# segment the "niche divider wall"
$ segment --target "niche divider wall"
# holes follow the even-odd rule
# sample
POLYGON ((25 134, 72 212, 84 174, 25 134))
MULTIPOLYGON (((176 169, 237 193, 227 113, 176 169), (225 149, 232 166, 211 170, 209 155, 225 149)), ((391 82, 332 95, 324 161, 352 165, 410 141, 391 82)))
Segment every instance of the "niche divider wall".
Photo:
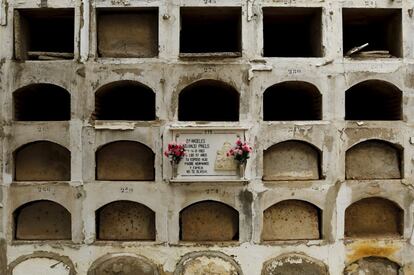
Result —
MULTIPOLYGON (((266 275, 272 272, 268 267, 275 262, 283 267, 293 259, 305 259, 307 271, 318 270, 323 274, 341 274, 351 264, 357 262, 367 265, 378 258, 386 266, 394 262, 408 275, 414 272, 414 237, 413 233, 414 185, 414 131, 413 30, 411 14, 414 0, 390 1, 386 0, 322 1, 317 0, 251 1, 228 0, 112 1, 25 0, 8 2, 8 8, 0 7, 0 116, 1 120, 0 173, 0 274, 13 275, 28 274, 35 263, 68 263, 68 275, 81 274, 93 275, 105 267, 112 268, 122 263, 136 271, 145 266, 155 274, 189 275, 194 270, 205 271, 207 267, 197 264, 208 258, 209 265, 219 268, 228 267, 229 274, 266 275), (171 180, 171 165, 163 155, 166 145, 174 139, 172 132, 190 132, 199 129, 210 135, 212 131, 240 131, 239 135, 254 147, 247 164, 245 178, 240 180, 235 173, 229 180, 219 176, 209 181, 198 178, 171 180), (73 59, 49 60, 16 60, 14 48, 15 30, 15 12, 23 9, 73 9, 73 59), (205 8, 240 10, 240 22, 237 28, 240 38, 236 57, 182 56, 180 50, 181 10, 198 10, 205 8), (401 48, 394 58, 363 58, 343 57, 348 47, 343 41, 343 28, 356 17, 343 14, 344 9, 374 10, 373 18, 394 9, 401 12, 391 20, 401 22, 401 48), (145 28, 152 36, 150 54, 116 57, 98 55, 98 18, 101 11, 110 13, 120 11, 151 10, 151 27, 145 28), (314 10, 320 19, 311 20, 312 29, 308 43, 312 45, 320 44, 320 52, 306 56, 267 56, 263 50, 266 43, 263 30, 266 24, 264 9, 286 10, 294 17, 308 8, 314 10), (238 240, 205 242, 180 240, 180 212, 188 206, 202 201, 212 201, 225 204, 238 212, 238 240), (96 210, 115 201, 129 201, 143 205, 154 211, 155 237, 150 240, 98 240, 96 210), (154 178, 142 180, 102 180, 96 178, 96 152, 103 146, 119 141, 139 142, 154 152, 154 178), (20 206, 38 200, 54 201, 65 207, 71 214, 71 240, 16 240, 13 213, 20 206), (61 145, 70 152, 70 179, 61 181, 17 181, 13 178, 15 167, 13 153, 23 145, 44 140, 61 145), (180 92, 200 81, 216 81, 232 87, 238 94, 238 118, 212 121, 208 118, 201 121, 180 118, 179 102, 180 92), (354 203, 368 197, 381 197, 398 205, 402 212, 403 222, 400 236, 378 236, 374 238, 348 238, 345 233, 346 209, 354 203), (151 118, 141 120, 101 119, 95 117, 97 92, 106 85, 123 81, 140 83, 153 92, 155 99, 151 107, 151 118), (319 238, 262 240, 265 210, 284 201, 301 201, 314 205, 319 211, 319 238), (70 94, 70 116, 68 121, 20 121, 14 118, 13 93, 19 89, 35 83, 45 83, 62 87, 70 94), (386 82, 401 91, 400 101, 393 101, 401 110, 397 120, 346 120, 346 93, 356 85, 372 80, 386 82), (377 140, 389 143, 400 149, 400 178, 346 178, 346 154, 353 146, 371 140, 377 140), (299 177, 263 179, 266 158, 263 153, 274 145, 293 141, 311 145, 319 152, 318 177, 299 177), (319 92, 312 107, 315 115, 305 120, 268 120, 264 118, 265 91, 270 87, 286 82, 306 83, 319 92)), ((192 103, 195 107, 212 95, 205 89, 192 103)), ((209 107, 215 112, 221 97, 218 92, 209 107)), ((138 109, 142 103, 133 96, 130 105, 138 109)), ((277 43, 285 43, 284 39, 276 33, 277 43)), ((228 141, 234 145, 237 134, 228 141)), ((220 153, 224 157, 227 144, 220 153)), ((296 35, 292 30, 285 35, 296 35)))

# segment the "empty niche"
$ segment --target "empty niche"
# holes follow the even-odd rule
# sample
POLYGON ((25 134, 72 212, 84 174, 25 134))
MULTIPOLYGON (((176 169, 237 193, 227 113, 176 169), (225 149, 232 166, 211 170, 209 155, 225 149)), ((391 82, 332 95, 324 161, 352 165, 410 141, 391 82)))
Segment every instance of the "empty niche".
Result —
POLYGON ((263 214, 263 222, 262 241, 289 240, 302 240, 320 239, 321 236, 320 231, 320 222, 321 212, 319 208, 312 204, 304 201, 296 200, 285 200, 274 205, 266 209, 263 214))
POLYGON ((70 259, 66 256, 60 255, 55 253, 42 251, 37 251, 32 254, 28 255, 24 255, 19 257, 15 260, 9 264, 7 275, 27 275, 30 270, 30 274, 53 275, 75 275, 76 273, 74 265, 70 259))
POLYGON ((347 150, 346 155, 346 179, 356 179, 360 180, 367 179, 397 179, 401 178, 401 162, 402 150, 390 143, 378 140, 369 140, 358 144, 347 150))
POLYGON ((37 274, 46 275, 71 275, 71 270, 67 268, 67 266, 58 260, 54 259, 44 258, 31 258, 21 263, 14 268, 11 275, 27 275, 30 271, 34 272, 34 270, 37 274))
POLYGON ((322 57, 324 54, 322 44, 322 8, 299 8, 267 7, 263 9, 263 24, 264 46, 263 53, 265 57, 322 57))
POLYGON ((49 275, 70 275, 74 274, 66 265, 59 260, 46 258, 31 258, 21 263, 14 268, 11 275, 27 275, 29 270, 37 272, 36 274, 49 275))
POLYGON ((371 198, 365 198, 354 203, 347 208, 345 212, 345 236, 353 238, 366 237, 366 238, 373 237, 397 237, 402 235, 403 231, 404 211, 395 203, 389 200, 377 197, 373 197, 371 198))
POLYGON ((68 210, 59 204, 51 201, 43 200, 39 201, 31 202, 23 205, 14 211, 14 218, 15 222, 14 227, 16 240, 71 240, 71 215, 68 210))
POLYGON ((180 46, 180 56, 184 57, 199 56, 213 56, 234 57, 241 56, 241 9, 237 7, 203 7, 199 8, 191 7, 184 7, 180 9, 181 17, 180 46))
POLYGON ((125 80, 126 81, 120 81, 108 84, 100 88, 95 95, 95 107, 94 118, 100 120, 139 120, 144 121, 155 120, 155 93, 148 87, 138 82, 125 80))
POLYGON ((355 85, 346 91, 345 96, 345 120, 402 120, 402 91, 394 85, 385 81, 377 80, 367 80, 355 85))
POLYGON ((97 233, 97 240, 113 240, 132 241, 136 240, 147 241, 154 241, 156 232, 155 227, 155 213, 149 208, 142 204, 130 201, 118 201, 107 204, 96 211, 97 233))
POLYGON ((152 150, 144 144, 133 141, 117 141, 105 145, 98 149, 96 153, 96 180, 109 180, 142 181, 151 181, 155 179, 155 171, 154 164, 155 156, 152 150))
POLYGON ((180 215, 180 240, 185 241, 231 241, 239 239, 239 215, 237 210, 223 203, 212 201, 204 201, 195 203, 181 210, 180 215))
POLYGON ((23 146, 16 150, 14 154, 15 181, 70 181, 71 160, 70 151, 58 144, 47 141, 38 141, 36 142, 30 143, 23 146))
POLYGON ((320 120, 322 117, 322 97, 318 89, 310 83, 298 81, 286 81, 272 86, 266 89, 263 96, 263 119, 266 121, 283 121, 306 120, 320 120))
POLYGON ((70 59, 74 59, 74 38, 75 34, 74 25, 74 9, 56 9, 42 8, 40 9, 23 9, 15 10, 15 55, 16 59, 43 60, 70 59))
POLYGON ((151 261, 144 257, 136 255, 123 253, 123 255, 112 254, 104 256, 95 261, 92 265, 87 274, 88 275, 148 275, 159 275, 157 268, 151 261))
POLYGON ((305 274, 310 275, 329 275, 328 269, 325 264, 319 261, 305 255, 297 254, 287 254, 267 261, 264 263, 262 273, 264 275, 301 275, 305 274))
POLYGON ((97 9, 97 22, 98 54, 101 57, 126 58, 156 57, 158 54, 158 8, 142 8, 138 9, 134 8, 132 9, 97 9))
POLYGON ((241 275, 243 274, 240 267, 235 260, 231 257, 221 252, 215 251, 205 251, 191 252, 183 256, 178 264, 176 269, 173 275, 192 275, 197 274, 210 275, 214 274, 227 275, 241 275))
POLYGON ((239 101, 240 97, 238 91, 231 86, 223 82, 215 80, 200 80, 188 86, 181 91, 179 96, 178 117, 179 121, 239 121, 239 101))
POLYGON ((14 119, 18 121, 63 121, 70 120, 71 115, 70 106, 70 93, 63 88, 52 84, 32 84, 16 90, 13 94, 14 110, 14 119))
POLYGON ((349 56, 356 58, 365 58, 402 57, 402 13, 401 9, 367 8, 344 8, 342 12, 343 14, 343 54, 349 56), (350 50, 356 47, 360 47, 368 42, 368 46, 359 51, 351 54, 350 50))
POLYGON ((378 257, 365 257, 354 262, 347 266, 344 271, 344 275, 357 275, 361 274, 368 275, 375 275, 379 274, 388 275, 397 275, 404 274, 400 271, 401 267, 398 264, 386 258, 378 257))
POLYGON ((264 151, 264 160, 263 167, 264 171, 263 180, 315 180, 320 179, 320 152, 317 148, 310 144, 305 142, 291 140, 293 141, 285 141, 274 145, 264 151))

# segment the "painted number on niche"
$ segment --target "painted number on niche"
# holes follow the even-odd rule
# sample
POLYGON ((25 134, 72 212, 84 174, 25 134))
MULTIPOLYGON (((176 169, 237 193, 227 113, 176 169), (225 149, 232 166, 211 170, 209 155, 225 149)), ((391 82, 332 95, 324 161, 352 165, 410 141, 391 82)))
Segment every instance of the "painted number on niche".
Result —
POLYGON ((301 74, 302 73, 301 69, 288 69, 288 74, 291 75, 301 74))
POLYGON ((367 6, 371 7, 376 6, 376 1, 374 0, 365 0, 364 2, 365 6, 367 6))
POLYGON ((121 187, 120 190, 121 193, 133 193, 134 189, 129 187, 121 187))
POLYGON ((216 2, 216 0, 203 0, 204 2, 204 4, 215 4, 216 2))
MULTIPOLYGON (((205 67, 203 69, 205 74, 206 73, 211 73, 216 72, 216 68, 214 67, 205 67)), ((204 0, 206 1, 208 0, 204 0)))
POLYGON ((41 133, 45 133, 48 129, 48 127, 46 126, 38 126, 37 129, 38 132, 41 133))
POLYGON ((40 193, 50 193, 52 191, 51 187, 47 187, 43 186, 45 187, 37 187, 37 191, 40 193))
POLYGON ((287 5, 291 4, 295 4, 296 2, 296 0, 283 0, 283 4, 287 5))

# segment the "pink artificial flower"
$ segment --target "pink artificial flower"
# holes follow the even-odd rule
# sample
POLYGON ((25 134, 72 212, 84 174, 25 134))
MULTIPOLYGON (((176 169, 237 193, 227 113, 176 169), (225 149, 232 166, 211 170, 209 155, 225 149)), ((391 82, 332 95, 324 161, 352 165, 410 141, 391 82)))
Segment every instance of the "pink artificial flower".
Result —
POLYGON ((241 140, 239 139, 241 138, 237 139, 236 144, 236 145, 241 146, 242 144, 241 140))

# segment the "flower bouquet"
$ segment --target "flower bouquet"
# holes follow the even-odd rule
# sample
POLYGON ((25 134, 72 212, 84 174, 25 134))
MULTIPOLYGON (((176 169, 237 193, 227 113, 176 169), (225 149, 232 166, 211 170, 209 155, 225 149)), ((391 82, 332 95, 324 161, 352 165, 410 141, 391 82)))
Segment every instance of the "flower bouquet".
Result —
POLYGON ((236 142, 235 146, 230 149, 227 153, 227 156, 233 156, 236 161, 238 162, 239 168, 239 176, 242 178, 246 177, 245 176, 245 169, 247 161, 250 157, 251 151, 252 153, 252 148, 247 142, 243 142, 239 139, 237 139, 236 142))
POLYGON ((177 169, 178 165, 181 160, 185 155, 185 144, 183 143, 170 142, 168 145, 167 150, 164 151, 164 155, 168 158, 172 167, 172 178, 175 178, 177 175, 177 169))

